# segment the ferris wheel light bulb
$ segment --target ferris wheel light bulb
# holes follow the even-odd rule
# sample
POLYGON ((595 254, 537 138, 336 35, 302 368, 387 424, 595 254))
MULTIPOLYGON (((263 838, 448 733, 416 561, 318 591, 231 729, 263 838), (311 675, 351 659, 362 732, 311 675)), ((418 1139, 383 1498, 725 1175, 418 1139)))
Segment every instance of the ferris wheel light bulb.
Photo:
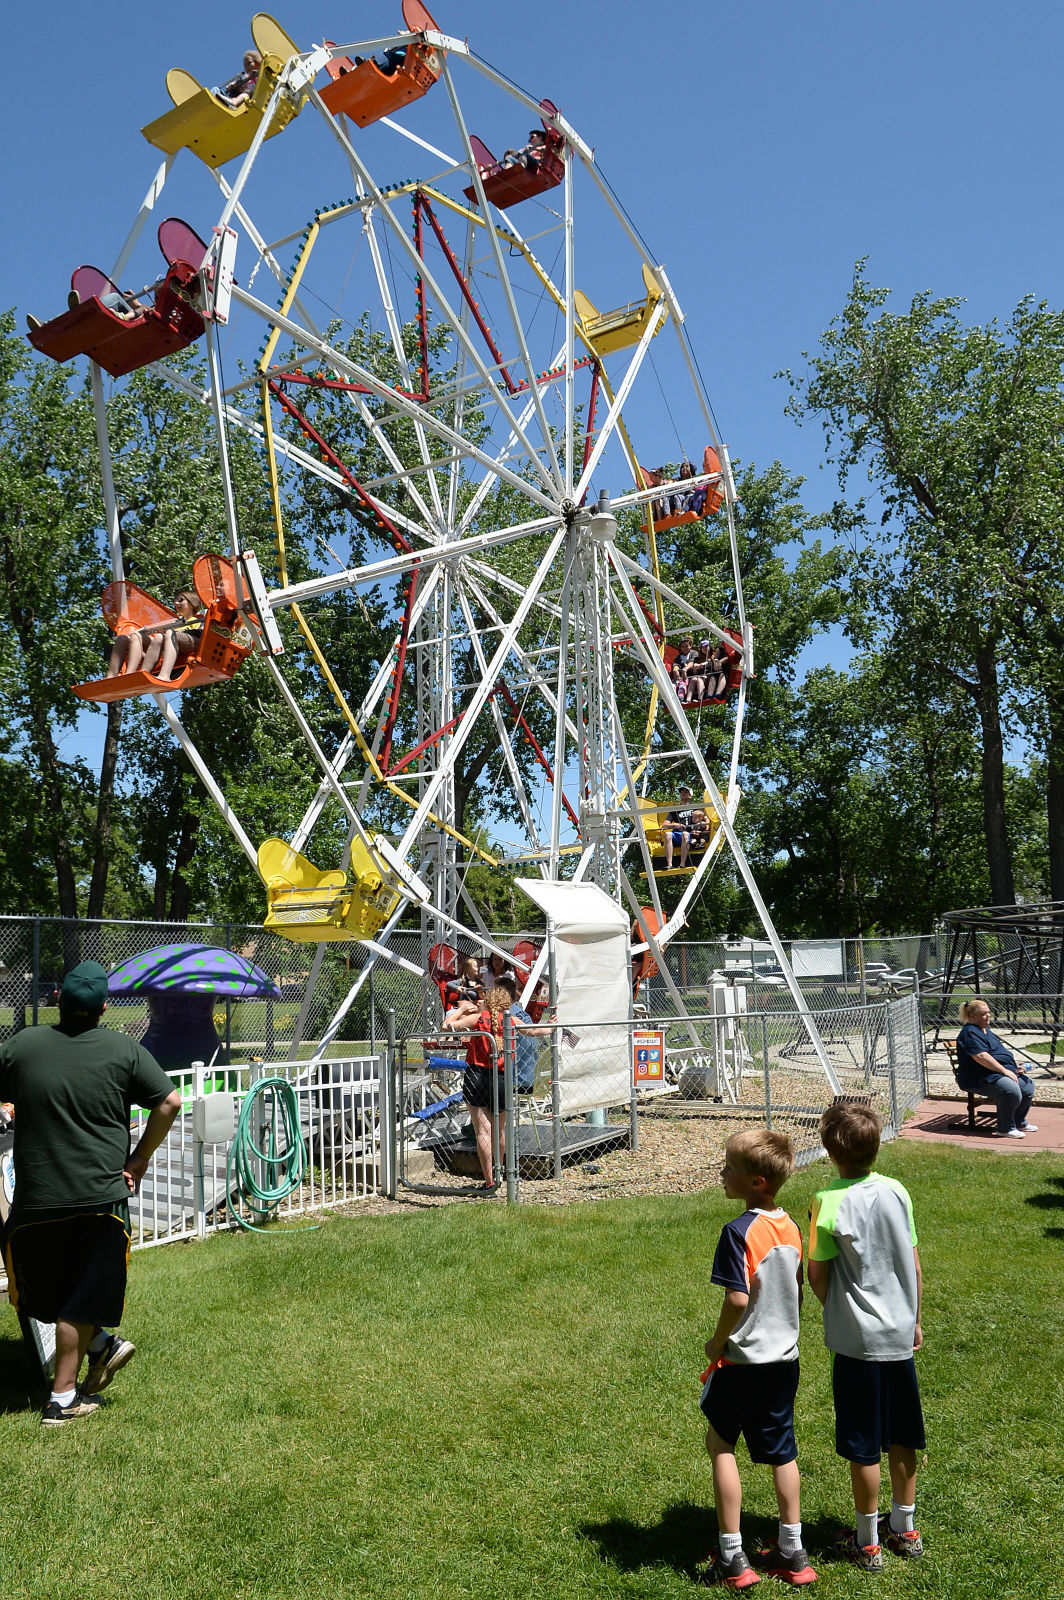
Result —
POLYGON ((606 490, 601 490, 595 510, 589 520, 589 532, 592 539, 601 543, 611 542, 616 538, 618 530, 616 518, 612 515, 609 496, 606 490))

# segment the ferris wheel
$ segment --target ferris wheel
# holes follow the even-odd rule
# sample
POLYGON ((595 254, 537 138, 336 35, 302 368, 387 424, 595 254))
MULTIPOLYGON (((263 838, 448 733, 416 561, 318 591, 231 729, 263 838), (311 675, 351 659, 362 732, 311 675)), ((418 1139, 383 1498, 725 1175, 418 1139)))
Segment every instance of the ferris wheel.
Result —
MULTIPOLYGON (((754 646, 739 573, 733 480, 670 279, 603 177, 591 147, 551 100, 527 93, 438 26, 419 0, 403 0, 404 29, 393 36, 303 50, 265 13, 251 23, 261 66, 239 107, 179 69, 167 75, 173 107, 142 131, 165 156, 114 272, 85 280, 69 312, 30 337, 45 354, 89 354, 100 413, 100 368, 117 375, 146 364, 191 393, 188 377, 167 363, 172 350, 204 338, 227 512, 227 552, 198 561, 195 586, 207 610, 202 639, 185 679, 162 683, 148 671, 78 687, 88 700, 151 692, 267 888, 267 925, 306 943, 359 938, 377 958, 409 905, 421 905, 426 942, 461 934, 492 947, 464 880, 472 862, 548 880, 592 882, 629 910, 639 938, 656 957, 680 929, 722 850, 730 848, 787 976, 791 972, 735 831, 740 750, 754 646), (303 741, 317 786, 291 839, 253 842, 239 822, 166 691, 230 675, 253 648, 261 653, 303 741), (218 186, 210 227, 167 219, 158 235, 168 267, 151 305, 121 308, 120 274, 177 161, 200 163, 218 186), (340 590, 383 596, 388 617, 371 686, 356 704, 347 697, 315 629, 315 607, 340 590), (727 610, 710 616, 660 575, 658 535, 714 517, 728 577, 727 610), (350 505, 349 536, 330 544, 321 575, 293 582, 286 559, 286 508, 304 485, 328 485, 350 505), (276 551, 246 551, 228 462, 234 429, 258 441, 274 504, 276 551), (325 748, 289 678, 277 613, 289 611, 344 720, 342 742, 325 748), (667 818, 681 780, 701 796, 704 820, 695 859, 675 858, 667 818), (312 180, 280 193, 270 174, 276 136, 305 141, 312 180), (484 827, 470 825, 465 803, 474 781, 488 797, 484 827), (322 854, 340 812, 348 838, 341 861, 322 854), (711 720, 724 760, 710 768, 702 719, 711 720), (670 874, 681 881, 677 903, 667 912, 660 885, 670 874), (676 669, 687 639, 706 672, 676 669), (662 413, 673 419, 675 449, 661 443, 662 413)), ((108 618, 119 630, 141 626, 143 603, 123 577, 113 504, 107 503, 115 570, 108 618)), ((109 480, 105 423, 101 431, 105 501, 109 480)))

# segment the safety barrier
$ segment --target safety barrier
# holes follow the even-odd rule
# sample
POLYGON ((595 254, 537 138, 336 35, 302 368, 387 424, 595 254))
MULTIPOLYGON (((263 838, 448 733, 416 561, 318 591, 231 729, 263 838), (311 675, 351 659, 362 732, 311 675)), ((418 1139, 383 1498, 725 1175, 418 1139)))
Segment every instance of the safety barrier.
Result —
MULTIPOLYGON (((749 1012, 731 1010, 679 1019, 671 1016, 580 1025, 577 1032, 556 1024, 525 1038, 506 1021, 505 1072, 498 1074, 493 1119, 498 1131, 495 1178, 513 1200, 527 1181, 560 1177, 566 1167, 600 1158, 613 1148, 637 1148, 641 1118, 662 1113, 690 1125, 692 1139, 702 1140, 706 1118, 763 1123, 789 1132, 800 1165, 819 1154, 818 1119, 836 1093, 801 1015, 794 1011, 749 1012)), ((398 1188, 441 1194, 471 1193, 483 1185, 470 1111, 463 1097, 465 1035, 417 1035, 403 1040, 394 1055, 398 1188)), ((893 1137, 927 1090, 917 997, 910 995, 864 1007, 840 1007, 809 1013, 841 1094, 871 1103, 883 1121, 885 1138, 893 1137)))
MULTIPOLYGON (((232 1181, 230 1158, 240 1102, 263 1078, 272 1077, 291 1085, 297 1103, 299 1130, 307 1152, 301 1184, 270 1212, 283 1219, 369 1197, 381 1188, 381 1123, 383 1086, 380 1057, 369 1056, 308 1063, 259 1064, 210 1070, 202 1066, 169 1074, 182 1095, 183 1107, 166 1141, 155 1153, 138 1195, 130 1203, 135 1248, 192 1238, 239 1225, 238 1215, 255 1226, 263 1214, 239 1200, 232 1181), (208 1142, 197 1136, 195 1118, 197 1102, 216 1114, 220 1108, 227 1116, 226 1135, 208 1142)), ((277 1132, 266 1123, 253 1128, 249 1158, 252 1173, 260 1163, 254 1151, 268 1147, 277 1132)), ((147 1112, 137 1114, 131 1129, 135 1144, 147 1112)))

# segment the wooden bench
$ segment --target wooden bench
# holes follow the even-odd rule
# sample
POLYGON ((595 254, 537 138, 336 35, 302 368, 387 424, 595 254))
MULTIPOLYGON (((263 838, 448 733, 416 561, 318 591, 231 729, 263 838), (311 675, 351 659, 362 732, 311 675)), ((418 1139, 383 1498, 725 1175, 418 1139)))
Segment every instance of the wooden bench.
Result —
POLYGON ((974 1089, 965 1089, 959 1084, 957 1050, 956 1041, 944 1041, 952 1072, 958 1087, 967 1097, 967 1112, 966 1125, 972 1132, 977 1130, 977 1108, 992 1109, 996 1119, 996 1100, 974 1089))

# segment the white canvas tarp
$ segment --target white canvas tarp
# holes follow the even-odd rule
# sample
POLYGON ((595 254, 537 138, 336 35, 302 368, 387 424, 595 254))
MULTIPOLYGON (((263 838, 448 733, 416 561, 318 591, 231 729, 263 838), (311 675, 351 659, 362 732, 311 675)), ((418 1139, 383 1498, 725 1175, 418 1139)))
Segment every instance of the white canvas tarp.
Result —
POLYGON ((516 885, 547 913, 554 930, 559 1022, 576 1037, 576 1043, 560 1042, 559 1051, 561 1111, 563 1115, 627 1103, 631 1094, 630 1032, 631 1004, 631 966, 628 917, 606 893, 594 885, 518 879, 516 885))

